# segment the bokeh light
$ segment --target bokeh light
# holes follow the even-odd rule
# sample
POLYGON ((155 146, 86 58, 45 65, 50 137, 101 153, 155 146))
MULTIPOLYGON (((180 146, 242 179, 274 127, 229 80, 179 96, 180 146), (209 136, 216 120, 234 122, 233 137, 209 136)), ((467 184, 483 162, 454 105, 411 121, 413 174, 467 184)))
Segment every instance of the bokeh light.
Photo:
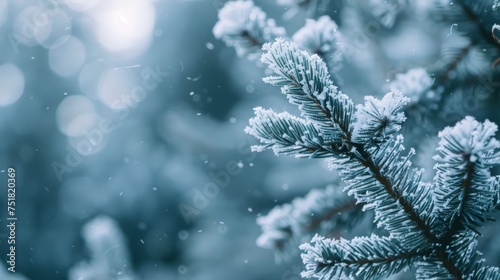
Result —
POLYGON ((21 96, 23 94, 25 83, 24 75, 20 69, 16 66, 12 64, 4 64, 0 66, 0 106, 7 106, 12 104, 18 100, 21 96))
POLYGON ((107 106, 115 109, 123 106, 121 105, 133 102, 129 98, 132 91, 135 86, 140 85, 140 82, 138 76, 132 69, 124 68, 120 68, 118 69, 113 69, 109 70, 104 74, 101 77, 98 88, 98 97, 101 102, 107 106))
POLYGON ((88 98, 82 95, 68 96, 59 104, 56 114, 56 122, 58 127, 61 132, 68 136, 74 137, 83 135, 95 125, 98 118, 94 105, 88 98))
POLYGON ((63 11, 59 5, 54 6, 49 8, 42 5, 33 5, 25 8, 16 18, 14 22, 12 37, 11 39, 17 44, 22 44, 29 47, 38 45, 39 44, 49 49, 60 46, 70 38, 72 29, 72 22, 68 15, 63 11))
POLYGON ((62 45, 49 51, 49 64, 52 70, 57 74, 64 77, 71 76, 78 72, 78 71, 82 66, 85 60, 86 54, 85 46, 83 44, 80 40, 74 37, 71 37, 62 45))
MULTIPOLYGON (((304 196, 311 190, 346 186, 323 159, 297 159, 285 156, 275 157, 272 152, 252 153, 251 146, 260 142, 244 131, 257 106, 300 116, 300 109, 289 102, 279 89, 263 82, 263 77, 274 74, 264 63, 239 57, 233 46, 214 36, 214 27, 219 19, 218 13, 230 0, 0 0, 0 28, 4 33, 0 55, 0 151, 0 185, 7 185, 8 167, 16 167, 18 182, 16 273, 6 273, 6 262, 0 263, 0 280, 110 280, 299 279, 303 265, 296 245, 311 240, 311 236, 296 236, 295 217, 306 220, 334 216, 314 213, 298 214, 280 220, 294 224, 275 227, 291 233, 264 236, 265 244, 277 247, 291 257, 285 265, 274 266, 275 252, 258 247, 256 241, 261 234, 267 234, 256 221, 274 208, 304 196), (92 249, 92 242, 123 235, 123 242, 92 249), (293 248, 278 238, 285 236, 295 238, 293 248), (98 220, 105 215, 114 229, 107 228, 98 220)), ((326 14, 334 20, 342 37, 325 45, 325 37, 332 39, 331 24, 318 24, 310 30, 311 52, 317 52, 326 63, 334 85, 359 105, 367 94, 379 99, 398 82, 404 83, 401 92, 424 101, 422 109, 414 100, 408 105, 413 109, 401 131, 405 136, 405 146, 417 151, 411 166, 426 168, 424 182, 432 181, 435 176, 433 159, 439 140, 437 131, 457 120, 463 113, 500 124, 499 103, 495 82, 500 76, 500 67, 492 69, 500 60, 500 44, 487 48, 477 41, 464 40, 471 29, 460 21, 439 23, 432 18, 433 1, 376 0, 364 1, 253 0, 270 21, 254 10, 236 21, 259 20, 244 27, 258 29, 255 35, 227 22, 223 25, 235 44, 247 42, 258 57, 263 50, 256 45, 265 41, 244 38, 275 31, 262 25, 273 21, 286 29, 289 40, 303 26, 306 18, 317 19, 326 14), (406 3, 389 28, 373 13, 372 5, 391 6, 406 3), (428 110, 443 109, 426 122, 420 122, 428 110), (305 6, 321 3, 326 8, 309 11, 305 6), (446 67, 457 55, 463 58, 453 68, 446 67), (446 97, 442 108, 433 101, 440 96, 446 97), (278 2, 293 3, 295 7, 281 7, 278 2), (417 67, 419 75, 410 75, 417 67)), ((477 248, 492 265, 499 265, 498 226, 484 228, 484 237, 477 248)), ((373 216, 369 216, 355 229, 328 233, 329 237, 363 236, 371 232, 373 216)), ((4 189, 0 193, 0 205, 6 205, 8 192, 4 189)), ((492 41, 490 25, 484 34, 473 34, 476 39, 486 35, 492 41)), ((0 245, 4 260, 9 247, 0 245)), ((8 238, 0 230, 0 244, 8 238)), ((309 203, 298 203, 307 211, 309 203)), ((461 8, 456 3, 445 8, 461 8)), ((319 200, 310 205, 321 207, 319 200)), ((2 221, 8 214, 4 207, 2 221)), ((488 13, 495 13, 488 5, 488 13)))
POLYGON ((48 23, 38 26, 36 34, 35 32, 35 37, 38 43, 48 49, 55 48, 59 47, 67 41, 71 36, 72 22, 68 15, 58 8, 52 11, 46 9, 42 9, 41 16, 48 19, 48 23))
POLYGON ((99 60, 90 62, 84 65, 80 72, 78 77, 78 81, 79 89, 88 96, 94 98, 98 98, 98 92, 99 82, 102 75, 107 72, 110 68, 109 64, 102 60, 99 60))
POLYGON ((153 32, 155 20, 155 10, 150 0, 131 0, 127 1, 112 0, 100 2, 102 3, 90 12, 97 23, 94 27, 95 34, 103 47, 109 51, 115 52, 140 52, 148 46, 153 32))

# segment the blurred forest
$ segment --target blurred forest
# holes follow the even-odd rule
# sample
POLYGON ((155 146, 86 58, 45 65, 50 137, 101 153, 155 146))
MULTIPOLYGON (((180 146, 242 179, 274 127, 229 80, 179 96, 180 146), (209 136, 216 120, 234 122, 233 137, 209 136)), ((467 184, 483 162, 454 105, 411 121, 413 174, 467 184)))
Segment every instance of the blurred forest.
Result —
MULTIPOLYGON (((256 220, 277 205, 288 203, 312 189, 341 184, 337 174, 321 159, 300 160, 290 157, 276 157, 271 153, 252 153, 249 147, 257 142, 243 131, 257 106, 292 112, 297 111, 277 89, 263 83, 262 79, 268 72, 261 63, 240 57, 213 34, 219 11, 227 1, 215 0, 0 0, 0 132, 0 216, 3 227, 0 231, 1 279, 11 280, 106 279, 279 279, 296 280, 303 269, 298 248, 276 256, 274 252, 257 246, 256 241, 262 232, 256 220), (15 168, 17 177, 16 210, 17 219, 16 274, 6 272, 7 232, 5 228, 7 213, 6 169, 15 168)), ((439 104, 431 94, 409 114, 403 129, 410 136, 406 143, 418 150, 416 165, 427 169, 426 180, 434 177, 432 156, 437 145, 437 131, 467 115, 500 123, 495 65, 497 52, 479 46, 445 76, 448 81, 433 89, 431 83, 443 77, 432 74, 428 77, 420 73, 442 68, 457 54, 455 49, 474 41, 460 32, 461 25, 436 15, 432 1, 379 0, 361 1, 320 1, 313 8, 298 1, 253 1, 290 36, 306 24, 306 19, 327 15, 336 22, 344 39, 345 54, 342 68, 336 73, 341 90, 359 104, 366 95, 382 96, 391 87, 398 87, 407 96, 418 95, 424 90, 446 98, 446 104, 436 108, 429 104, 439 104), (422 108, 435 110, 424 120, 422 108), (391 2, 392 9, 378 10, 383 3, 391 2)), ((500 242, 483 242, 485 257, 499 266, 500 242)), ((369 221, 361 220, 355 231, 344 233, 367 235, 372 229, 369 221)), ((489 224, 483 240, 492 240, 500 225, 489 224)))

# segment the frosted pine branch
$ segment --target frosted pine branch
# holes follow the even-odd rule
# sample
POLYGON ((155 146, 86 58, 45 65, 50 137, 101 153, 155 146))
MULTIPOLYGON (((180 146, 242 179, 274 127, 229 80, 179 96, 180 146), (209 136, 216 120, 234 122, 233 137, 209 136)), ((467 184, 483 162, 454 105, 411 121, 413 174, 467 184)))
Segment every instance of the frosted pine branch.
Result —
MULTIPOLYGON (((474 275, 479 275, 484 264, 477 256, 481 254, 475 250, 477 235, 474 226, 480 225, 483 214, 492 210, 498 188, 494 192, 489 169, 499 163, 496 150, 499 143, 492 138, 497 128, 489 122, 481 124, 471 118, 467 118, 452 128, 447 128, 440 134, 442 138, 438 159, 448 163, 441 166, 445 172, 439 173, 436 180, 445 183, 449 176, 451 187, 459 177, 467 183, 467 189, 472 191, 469 196, 450 195, 451 202, 442 203, 440 198, 451 193, 437 186, 420 182, 422 170, 411 168, 411 157, 416 153, 413 149, 405 156, 402 135, 395 135, 405 118, 399 110, 409 100, 400 94, 391 92, 381 100, 368 97, 365 106, 358 106, 355 114, 350 98, 336 91, 326 72, 324 62, 315 55, 310 56, 291 43, 278 40, 273 44, 266 45, 262 60, 279 76, 264 79, 269 83, 280 86, 292 104, 298 105, 304 119, 300 123, 311 122, 317 135, 327 135, 334 145, 324 148, 325 141, 319 138, 312 142, 325 149, 321 156, 330 157, 333 166, 338 169, 346 186, 345 190, 364 206, 365 210, 373 209, 375 213, 374 222, 389 231, 389 237, 374 237, 330 242, 331 246, 301 246, 306 251, 303 256, 306 267, 305 276, 326 279, 339 277, 346 271, 341 267, 350 266, 348 276, 362 275, 371 280, 381 272, 395 273, 415 262, 418 271, 416 277, 436 277, 440 279, 469 279, 474 275), (458 205, 460 214, 450 214, 445 210, 448 205, 458 205), (443 221, 451 217, 452 227, 443 227, 443 221), (477 169, 471 170, 466 162, 478 164, 477 169), (466 172, 461 175, 453 175, 455 171, 466 172), (468 186, 477 181, 477 188, 468 186)), ((291 128, 283 125, 271 125, 257 113, 258 122, 252 119, 250 128, 263 144, 262 149, 271 148, 285 140, 282 135, 289 135, 291 128)), ((302 138, 301 126, 291 127, 296 135, 292 140, 302 138)), ((312 243, 323 244, 323 239, 315 238, 312 243)), ((282 119, 291 119, 288 115, 282 119)))
POLYGON ((456 222, 466 227, 477 231, 487 219, 485 215, 491 208, 496 192, 491 187, 491 177, 490 168, 499 162, 500 156, 498 151, 500 144, 497 140, 493 138, 497 129, 496 125, 488 121, 481 124, 471 117, 467 117, 453 128, 448 127, 438 134, 441 139, 437 150, 439 154, 433 158, 438 162, 435 166, 437 173, 435 179, 435 196, 439 213, 449 227, 456 226, 456 222))
POLYGON ((356 118, 356 122, 354 126, 353 137, 355 141, 361 143, 371 141, 380 142, 401 129, 401 125, 406 119, 403 112, 398 112, 411 100, 407 97, 406 97, 400 92, 392 91, 388 93, 380 100, 370 96, 365 97, 365 105, 357 105, 356 118))
POLYGON ((268 19, 265 13, 251 1, 239 0, 237 1, 228 1, 225 5, 219 12, 218 17, 219 19, 213 29, 214 36, 218 39, 222 39, 228 46, 233 46, 239 56, 245 56, 251 60, 255 60, 259 58, 261 54, 261 48, 264 43, 271 41, 278 37, 282 37, 287 36, 283 27, 277 27, 273 19, 268 19))
POLYGON ((490 182, 491 184, 491 188, 496 195, 493 197, 492 210, 490 211, 499 210, 500 210, 500 176, 496 176, 492 178, 491 178, 490 182))
POLYGON ((473 275, 472 279, 483 279, 496 280, 500 280, 500 268, 496 267, 481 267, 475 275, 473 275))
POLYGON ((307 120, 295 117, 287 113, 276 113, 271 110, 266 110, 260 107, 254 109, 256 116, 250 120, 250 125, 245 130, 245 132, 252 135, 260 140, 262 145, 251 146, 253 151, 261 151, 265 149, 272 148, 276 155, 286 154, 298 157, 322 157, 336 151, 341 143, 336 139, 327 138, 329 135, 324 135, 317 129, 313 123, 307 120))
POLYGON ((438 102, 442 99, 435 88, 434 80, 426 70, 422 68, 414 68, 402 73, 396 74, 395 78, 385 88, 389 90, 396 90, 405 94, 410 100, 404 109, 404 112, 411 124, 406 126, 413 131, 414 135, 428 129, 434 125, 428 121, 432 112, 441 107, 438 102))
POLYGON ((351 130, 350 126, 352 113, 354 109, 352 102, 347 96, 339 92, 330 79, 326 65, 319 56, 315 55, 310 56, 307 52, 299 49, 295 43, 279 39, 275 41, 277 42, 265 44, 263 49, 266 51, 262 56, 261 61, 269 66, 278 76, 273 76, 264 78, 264 82, 277 86, 281 86, 281 90, 287 97, 292 104, 298 105, 300 111, 303 116, 309 119, 319 126, 327 137, 334 137, 338 139, 344 139, 348 138, 351 130))
POLYGON ((436 100, 435 92, 430 88, 433 84, 433 79, 425 69, 421 68, 414 68, 402 73, 396 74, 394 80, 390 82, 386 88, 390 90, 394 90, 398 91, 402 93, 410 99, 410 104, 416 103, 423 99, 432 100, 436 100))
POLYGON ((497 44, 500 44, 500 40, 497 36, 496 33, 497 32, 500 30, 500 25, 499 25, 495 23, 495 24, 492 25, 491 31, 491 35, 497 44))
POLYGON ((357 205, 354 200, 341 191, 341 188, 330 186, 323 190, 313 189, 304 197, 294 199, 290 204, 286 204, 273 208, 267 215, 258 218, 257 222, 261 227, 263 232, 256 242, 260 247, 274 249, 281 255, 285 254, 286 247, 300 244, 311 238, 313 233, 319 233, 328 234, 335 231, 352 227, 359 219, 362 213, 361 209, 362 205, 357 205))
MULTIPOLYGON (((462 275, 473 274, 479 268, 467 266, 477 258, 478 252, 472 249, 467 250, 463 248, 475 248, 477 234, 473 231, 468 231, 464 228, 455 225, 444 230, 441 225, 446 218, 432 211, 440 204, 435 205, 432 192, 433 188, 428 185, 419 183, 419 171, 411 175, 408 156, 398 160, 399 154, 403 149, 401 142, 391 140, 380 147, 368 149, 368 151, 358 149, 359 157, 367 159, 366 161, 360 160, 361 165, 349 158, 333 160, 348 186, 346 188, 358 201, 366 203, 365 208, 373 208, 375 212, 375 222, 387 229, 392 237, 398 238, 403 246, 409 250, 416 248, 423 250, 432 249, 433 253, 424 255, 429 261, 440 265, 433 265, 433 272, 440 271, 447 277, 458 279, 470 279, 462 275), (394 208, 394 199, 401 208, 394 208), (363 168, 368 168, 370 172, 366 172, 363 168)), ((491 210, 491 193, 490 182, 487 182, 484 193, 479 190, 474 194, 473 199, 477 197, 482 198, 481 202, 477 201, 475 206, 469 207, 481 209, 471 209, 467 215, 473 215, 477 212, 483 213, 491 210), (486 205, 485 209, 480 205, 486 205)), ((483 135, 478 137, 483 140, 490 141, 482 132, 474 130, 473 135, 483 135)), ((453 129, 460 130, 460 123, 453 129)), ((493 155, 491 148, 486 155, 493 155)), ((491 144, 483 146, 492 148, 491 144)), ((458 199, 458 197, 454 197, 449 200, 458 199)))
POLYGON ((500 18, 492 9, 489 9, 492 1, 482 0, 473 1, 471 0, 458 0, 453 3, 458 6, 462 13, 455 18, 456 22, 461 24, 463 32, 467 33, 471 37, 473 42, 483 40, 490 43, 494 43, 489 33, 490 28, 492 23, 496 21, 496 19, 500 18))
POLYGON ((345 279, 344 275, 363 277, 363 279, 372 279, 376 278, 382 274, 386 274, 390 275, 410 266, 424 254, 429 252, 414 250, 408 251, 401 245, 397 239, 373 235, 369 237, 357 237, 351 240, 347 240, 342 238, 338 240, 332 239, 326 239, 317 235, 308 243, 302 245, 299 247, 307 253, 301 254, 306 267, 306 271, 302 273, 302 277, 309 278, 314 277, 320 279, 345 279))
POLYGON ((292 38, 299 48, 320 56, 327 64, 331 74, 337 73, 341 68, 343 59, 342 44, 342 40, 340 32, 336 23, 327 16, 322 16, 317 20, 307 19, 305 26, 300 29, 294 34, 292 38))
POLYGON ((462 113, 451 108, 446 110, 450 98, 454 93, 462 91, 464 95, 474 91, 479 87, 491 87, 482 78, 493 74, 497 63, 500 52, 498 45, 491 33, 491 29, 494 24, 500 21, 500 14, 491 8, 493 4, 491 0, 446 0, 442 1, 435 1, 432 14, 435 21, 449 27, 449 32, 446 36, 441 49, 440 59, 433 66, 429 67, 429 73, 436 79, 428 91, 432 99, 420 99, 417 104, 409 105, 409 110, 416 109, 417 114, 406 114, 412 118, 416 116, 426 121, 429 132, 433 133, 437 132, 431 128, 442 125, 435 120, 441 118, 445 110, 449 113, 455 114, 460 118, 465 117, 462 113))
POLYGON ((500 8, 500 1, 498 0, 494 0, 492 7, 492 10, 496 10, 500 8))

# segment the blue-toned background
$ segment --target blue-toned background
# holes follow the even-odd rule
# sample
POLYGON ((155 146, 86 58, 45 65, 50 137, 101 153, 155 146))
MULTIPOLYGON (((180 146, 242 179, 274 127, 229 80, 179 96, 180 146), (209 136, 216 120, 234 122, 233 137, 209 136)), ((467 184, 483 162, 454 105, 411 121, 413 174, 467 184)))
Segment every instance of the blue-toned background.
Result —
MULTIPOLYGON (((0 93, 1 205, 2 221, 6 218, 6 168, 15 167, 17 175, 17 276, 24 275, 30 279, 68 279, 71 269, 91 259, 92 253, 84 242, 82 230, 85 223, 98 216, 112 217, 123 234, 133 273, 144 279, 278 279, 290 266, 275 269, 273 252, 258 248, 254 243, 260 230, 255 223, 256 216, 269 210, 276 201, 282 202, 301 189, 294 185, 282 189, 284 169, 270 173, 269 163, 276 160, 272 155, 256 155, 249 152, 250 139, 243 131, 253 107, 268 97, 261 93, 261 71, 251 63, 237 58, 233 51, 214 38, 211 31, 222 3, 211 1, 48 1, 1 1, 0 10, 1 38, 0 93), (215 180, 209 174, 225 170, 228 164, 238 171, 228 179, 226 187, 206 200, 197 201, 196 193, 215 180), (202 208, 185 219, 179 210, 181 203, 202 208)), ((7 252, 6 229, 2 222, 0 245, 3 261, 7 252)), ((299 168, 304 164, 293 161, 292 167, 299 168)))
MULTIPOLYGON (((98 277, 100 271, 108 271, 116 279, 299 279, 300 265, 298 251, 293 262, 276 264, 274 253, 256 246, 255 241, 260 233, 256 218, 267 213, 273 206, 287 202, 313 188, 322 188, 339 180, 323 160, 304 160, 250 152, 250 145, 256 141, 243 132, 256 106, 271 107, 279 111, 296 111, 276 89, 264 84, 265 68, 236 55, 233 50, 214 38, 212 29, 217 20, 217 12, 226 1, 212 0, 39 0, 0 1, 0 217, 1 279, 74 280, 93 274, 96 280, 108 279, 108 274, 98 277), (16 210, 16 274, 5 273, 7 247, 7 170, 14 167, 17 175, 16 210)), ((346 35, 355 41, 358 35, 377 45, 376 49, 360 40, 353 65, 344 67, 343 90, 351 95, 355 102, 361 102, 364 95, 380 95, 388 81, 397 73, 412 67, 425 66, 436 60, 449 26, 430 27, 403 13, 401 25, 389 31, 382 28, 374 35, 367 29, 348 29, 346 35)), ((288 18, 283 18, 286 9, 272 1, 255 1, 291 33, 304 25, 306 14, 303 10, 288 18)), ((479 107, 456 106, 456 111, 485 117, 487 113, 479 107)), ((349 23, 353 16, 332 11, 330 16, 342 26, 349 23)), ((448 124, 460 119, 451 113, 448 124)))

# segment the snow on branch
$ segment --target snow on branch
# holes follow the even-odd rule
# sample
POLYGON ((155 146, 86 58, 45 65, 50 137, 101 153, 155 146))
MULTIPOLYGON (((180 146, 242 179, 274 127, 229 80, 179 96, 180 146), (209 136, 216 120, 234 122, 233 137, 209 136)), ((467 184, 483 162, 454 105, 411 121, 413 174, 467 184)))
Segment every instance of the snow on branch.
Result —
POLYGON ((328 67, 332 74, 338 72, 342 66, 343 55, 342 48, 342 40, 340 32, 336 23, 327 16, 321 16, 318 20, 308 19, 307 18, 305 26, 300 29, 294 34, 292 38, 299 48, 319 56, 327 63, 328 67))
POLYGON ((256 242, 261 247, 276 250, 280 256, 285 256, 287 247, 300 244, 311 238, 314 233, 320 232, 326 234, 343 229, 352 227, 360 218, 362 213, 361 209, 362 207, 344 193, 340 187, 330 186, 323 190, 313 189, 304 197, 294 199, 291 203, 277 206, 270 211, 266 216, 262 216, 257 219, 257 223, 261 226, 263 232, 256 242))
POLYGON ((435 92, 430 88, 433 84, 433 78, 431 78, 428 72, 423 68, 414 68, 402 73, 396 74, 395 79, 388 84, 387 88, 393 90, 401 92, 410 99, 410 103, 416 103, 423 99, 434 100, 434 102, 436 97, 435 92))
POLYGON ((277 86, 281 86, 281 90, 287 97, 290 103, 297 105, 303 116, 309 119, 319 126, 327 137, 334 138, 346 138, 350 132, 351 117, 354 107, 351 100, 345 95, 337 91, 331 80, 325 62, 317 55, 310 55, 305 51, 299 49, 295 43, 278 39, 273 43, 266 43, 263 48, 265 52, 262 56, 261 61, 269 66, 278 76, 273 76, 262 79, 267 83, 277 86))
POLYGON ((410 100, 409 98, 404 96, 401 92, 392 91, 388 93, 380 100, 370 96, 365 97, 365 105, 357 105, 356 118, 357 121, 354 126, 353 137, 359 142, 376 141, 381 141, 393 134, 401 129, 401 125, 406 119, 403 112, 399 112, 410 100))
POLYGON ((472 117, 467 117, 453 127, 448 127, 438 134, 441 139, 437 149, 438 153, 434 158, 437 162, 435 166, 437 173, 435 179, 435 196, 440 214, 449 227, 453 226, 458 218, 459 223, 468 228, 478 230, 487 219, 486 213, 491 210, 496 192, 492 189, 490 168, 498 164, 500 159, 500 143, 493 137, 498 127, 493 123, 487 120, 481 124, 472 117))
POLYGON ((345 190, 367 209, 375 212, 374 223, 383 228, 389 233, 388 237, 375 236, 356 238, 352 240, 326 240, 317 236, 311 243, 300 246, 305 252, 302 256, 307 269, 302 276, 324 279, 338 279, 343 276, 362 276, 366 279, 375 279, 383 272, 390 274, 399 272, 414 264, 417 268, 417 279, 484 279, 498 272, 495 268, 485 268, 481 255, 476 249, 478 229, 498 204, 498 184, 496 178, 491 176, 489 169, 499 162, 497 149, 500 143, 493 138, 498 127, 489 121, 480 123, 469 116, 451 128, 447 128, 440 133, 441 141, 436 158, 438 173, 433 184, 421 183, 421 176, 423 171, 412 167, 411 159, 415 152, 412 148, 405 155, 402 135, 396 135, 405 119, 404 113, 398 111, 410 100, 400 93, 391 91, 380 100, 370 97, 365 98, 365 105, 357 106, 356 113, 349 97, 337 91, 329 78, 325 64, 319 57, 300 50, 295 44, 278 39, 274 44, 265 44, 262 59, 279 76, 263 79, 269 83, 281 87, 291 103, 298 106, 303 118, 299 119, 287 113, 277 114, 270 110, 256 109, 256 117, 251 120, 247 132, 257 137, 262 143, 256 150, 272 148, 276 154, 288 153, 301 157, 328 157, 333 167, 337 169, 346 185, 345 190))
POLYGON ((326 239, 317 235, 312 239, 310 244, 306 243, 299 247, 307 253, 301 254, 306 267, 306 271, 302 273, 302 277, 309 278, 313 277, 321 279, 345 279, 347 275, 362 277, 365 279, 373 279, 378 277, 382 274, 392 274, 400 271, 412 265, 426 251, 410 250, 406 250, 397 239, 372 235, 369 237, 357 237, 351 240, 342 239, 326 239))
POLYGON ((481 267, 477 272, 475 275, 473 275, 472 279, 482 279, 499 280, 500 278, 500 268, 496 267, 481 267))
POLYGON ((274 19, 268 19, 265 13, 251 1, 238 0, 227 2, 223 8, 219 11, 218 18, 219 19, 213 29, 213 34, 217 39, 221 39, 229 46, 233 46, 239 56, 245 56, 251 60, 255 60, 259 58, 261 54, 261 48, 264 43, 271 41, 278 37, 282 37, 286 36, 285 29, 281 27, 277 27, 274 19))
POLYGON ((252 151, 261 151, 271 148, 277 156, 283 154, 294 155, 297 157, 322 157, 336 150, 336 147, 341 144, 335 140, 337 139, 326 138, 310 121, 295 117, 286 112, 280 113, 276 113, 271 110, 266 110, 260 107, 254 109, 255 113, 255 117, 250 120, 250 125, 245 130, 245 132, 252 135, 260 140, 263 145, 256 145, 252 146, 252 151))

